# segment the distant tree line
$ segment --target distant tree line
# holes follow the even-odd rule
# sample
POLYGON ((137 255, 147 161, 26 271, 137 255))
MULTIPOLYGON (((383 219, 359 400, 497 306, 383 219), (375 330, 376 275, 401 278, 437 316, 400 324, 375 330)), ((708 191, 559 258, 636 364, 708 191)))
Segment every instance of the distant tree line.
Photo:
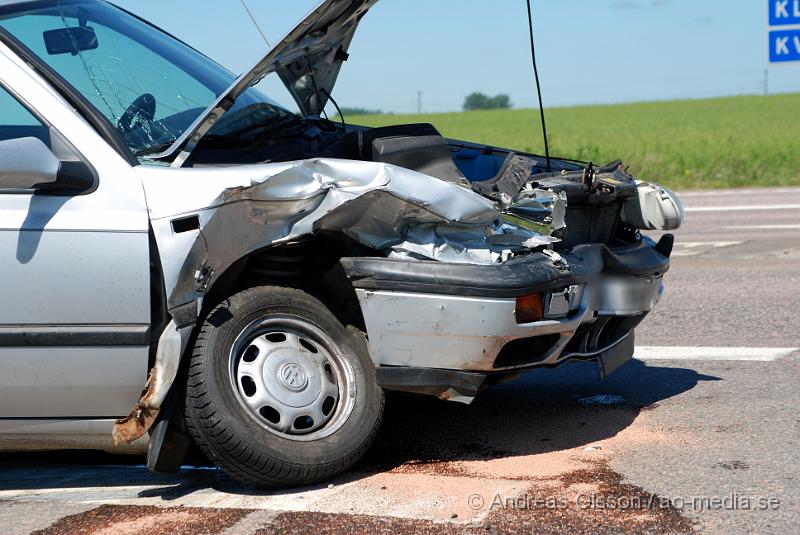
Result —
MULTIPOLYGON (((499 94, 492 97, 480 92, 474 92, 465 98, 463 106, 464 111, 480 110, 509 109, 514 107, 508 94, 499 94)), ((346 117, 364 115, 384 115, 383 111, 379 109, 371 109, 359 107, 342 107, 341 112, 346 117)), ((388 111, 387 116, 393 113, 388 111)))
POLYGON ((463 106, 464 111, 480 110, 503 109, 508 109, 512 107, 512 103, 509 96, 505 94, 499 94, 493 97, 491 97, 479 92, 474 92, 466 97, 463 106))
POLYGON ((349 116, 366 115, 382 115, 384 111, 380 110, 372 110, 364 108, 356 107, 342 107, 341 110, 345 117, 349 116))

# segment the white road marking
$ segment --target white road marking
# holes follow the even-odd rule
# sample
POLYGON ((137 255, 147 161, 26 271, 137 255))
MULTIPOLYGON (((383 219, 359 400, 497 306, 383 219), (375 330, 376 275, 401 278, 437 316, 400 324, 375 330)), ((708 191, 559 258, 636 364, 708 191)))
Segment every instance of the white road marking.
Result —
MULTIPOLYGON (((489 512, 492 496, 505 502, 525 492, 531 483, 514 479, 493 478, 419 473, 383 473, 351 475, 336 479, 329 485, 320 485, 273 493, 253 493, 237 484, 219 483, 213 471, 184 471, 174 476, 166 477, 150 474, 143 466, 88 466, 50 467, 46 465, 40 468, 20 467, 0 472, 0 502, 47 502, 172 507, 230 508, 280 512, 297 512, 304 511, 339 514, 355 514, 428 520, 438 522, 451 520, 451 515, 457 512, 459 520, 481 521, 489 512), (468 498, 475 495, 487 496, 486 506, 477 511, 470 509, 468 498), (375 491, 379 488, 392 490, 387 492, 375 491)), ((0 533, 8 532, 4 525, 0 533)))
POLYGON ((779 210, 800 209, 800 204, 777 204, 773 205, 747 205, 725 206, 690 207, 685 208, 685 212, 717 212, 740 211, 750 211, 779 210))
POLYGON ((679 242, 675 244, 675 250, 672 254, 672 256, 692 256, 697 255, 708 249, 728 247, 744 244, 744 241, 718 241, 714 242, 679 242))
POLYGON ((723 227, 724 229, 739 230, 800 230, 800 224, 785 224, 783 225, 778 224, 774 225, 743 225, 727 226, 723 227))
POLYGON ((707 190, 703 190, 683 191, 677 192, 680 198, 689 197, 710 197, 733 196, 758 195, 793 194, 800 194, 800 188, 772 188, 750 189, 707 190))
POLYGON ((636 346, 634 356, 640 360, 696 360, 719 361, 755 361, 766 362, 773 361, 786 356, 800 349, 796 348, 734 347, 680 347, 658 346, 636 346))

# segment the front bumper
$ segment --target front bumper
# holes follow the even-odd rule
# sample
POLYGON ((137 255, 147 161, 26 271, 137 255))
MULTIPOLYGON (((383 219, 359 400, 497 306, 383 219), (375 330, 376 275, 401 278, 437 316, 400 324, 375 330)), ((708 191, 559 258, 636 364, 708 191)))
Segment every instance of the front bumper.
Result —
POLYGON ((537 366, 554 366, 571 359, 598 359, 602 375, 607 375, 626 362, 633 354, 633 329, 658 302, 663 292, 663 276, 669 267, 669 258, 649 241, 612 248, 601 244, 577 246, 560 260, 541 253, 495 266, 450 265, 432 262, 403 262, 381 259, 343 259, 343 264, 355 288, 365 321, 372 357, 378 369, 379 380, 385 387, 429 393, 456 399, 471 397, 474 384, 491 375, 515 373, 537 366), (515 316, 517 297, 540 294, 547 304, 551 295, 565 295, 559 317, 518 325, 515 316))

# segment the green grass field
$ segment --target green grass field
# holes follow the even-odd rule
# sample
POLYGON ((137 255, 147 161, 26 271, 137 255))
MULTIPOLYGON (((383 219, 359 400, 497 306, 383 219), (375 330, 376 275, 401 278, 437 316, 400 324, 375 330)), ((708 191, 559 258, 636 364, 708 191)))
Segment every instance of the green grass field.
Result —
MULTIPOLYGON (((653 180, 676 189, 800 185, 800 93, 765 97, 736 97, 715 99, 547 109, 547 118, 553 155, 605 164, 618 158, 628 163, 634 175, 643 179, 653 180)), ((447 137, 544 154, 537 110, 498 110, 457 113, 413 115, 378 115, 349 117, 350 122, 371 126, 430 121, 447 137)))

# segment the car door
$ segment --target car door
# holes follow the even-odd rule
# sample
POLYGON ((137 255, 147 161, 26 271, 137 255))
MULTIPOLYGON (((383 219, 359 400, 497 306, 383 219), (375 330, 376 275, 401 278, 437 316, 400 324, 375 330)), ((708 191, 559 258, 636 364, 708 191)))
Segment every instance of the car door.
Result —
MULTIPOLYGON (((97 419, 127 415, 147 378, 150 319, 149 224, 142 186, 129 163, 116 152, 72 108, 26 65, 0 49, 0 141, 33 136, 45 143, 60 160, 80 159, 94 170, 94 185, 86 190, 56 195, 51 193, 0 189, 0 419, 97 419)), ((9 156, 0 154, 0 178, 9 156)))

